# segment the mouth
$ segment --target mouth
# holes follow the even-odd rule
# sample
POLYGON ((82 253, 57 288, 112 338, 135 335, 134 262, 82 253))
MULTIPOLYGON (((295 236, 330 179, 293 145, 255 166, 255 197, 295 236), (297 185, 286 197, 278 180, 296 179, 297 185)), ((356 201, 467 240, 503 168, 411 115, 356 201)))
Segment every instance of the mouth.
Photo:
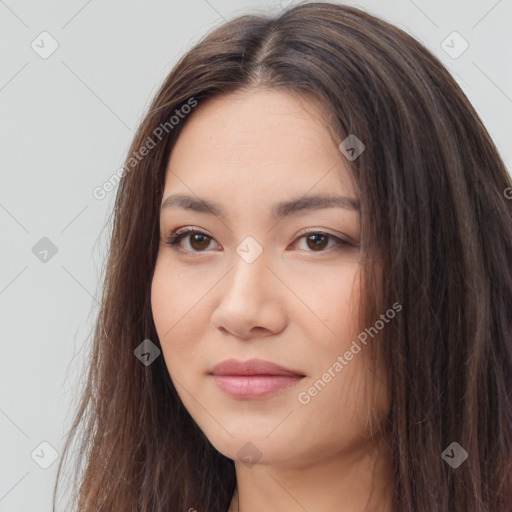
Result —
POLYGON ((286 368, 271 362, 257 359, 252 359, 245 362, 232 359, 228 359, 215 366, 210 373, 218 387, 224 392, 229 395, 238 398, 256 398, 268 396, 295 385, 306 376, 302 372, 286 368))

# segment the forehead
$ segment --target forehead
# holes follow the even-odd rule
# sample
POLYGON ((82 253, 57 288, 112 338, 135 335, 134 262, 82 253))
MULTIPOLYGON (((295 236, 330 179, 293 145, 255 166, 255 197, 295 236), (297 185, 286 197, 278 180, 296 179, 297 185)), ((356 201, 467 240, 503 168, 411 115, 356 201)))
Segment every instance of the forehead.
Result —
POLYGON ((218 193, 252 196, 281 196, 289 190, 289 195, 305 194, 309 191, 341 193, 354 196, 354 188, 351 172, 328 127, 328 117, 323 106, 311 98, 276 90, 257 89, 249 91, 231 93, 208 100, 198 106, 185 124, 176 142, 169 158, 166 177, 165 192, 194 192, 201 196, 208 191, 218 193))

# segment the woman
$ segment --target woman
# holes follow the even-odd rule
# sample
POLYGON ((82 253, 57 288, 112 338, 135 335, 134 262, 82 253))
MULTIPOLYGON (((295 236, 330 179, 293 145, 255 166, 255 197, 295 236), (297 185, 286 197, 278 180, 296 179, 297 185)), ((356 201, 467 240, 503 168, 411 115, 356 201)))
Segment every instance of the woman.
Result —
POLYGON ((242 16, 213 31, 180 60, 162 85, 135 136, 118 190, 102 305, 95 331, 88 381, 66 447, 67 454, 73 438, 81 441, 76 504, 80 512, 173 511, 431 511, 503 512, 512 510, 512 208, 506 193, 512 183, 494 144, 462 91, 436 58, 405 32, 356 8, 326 3, 299 4, 276 17, 242 16))

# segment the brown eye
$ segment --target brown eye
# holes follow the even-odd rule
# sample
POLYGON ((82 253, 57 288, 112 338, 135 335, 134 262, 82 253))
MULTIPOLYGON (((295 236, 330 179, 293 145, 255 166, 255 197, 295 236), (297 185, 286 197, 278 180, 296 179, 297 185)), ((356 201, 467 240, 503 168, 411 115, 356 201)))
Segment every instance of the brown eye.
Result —
POLYGON ((196 250, 200 251, 207 248, 209 244, 211 239, 206 235, 202 233, 197 232, 193 232, 190 236, 190 244, 193 249, 196 250))
MULTIPOLYGON (((165 240, 165 243, 171 246, 178 251, 191 254, 205 252, 211 252, 207 250, 210 244, 214 239, 210 236, 200 231, 187 228, 180 228, 165 240), (188 239, 190 248, 182 248, 182 239, 188 239)), ((309 230, 297 239, 302 242, 303 238, 306 242, 306 252, 330 252, 329 249, 347 247, 353 246, 353 244, 348 242, 328 233, 309 230), (333 244, 329 246, 329 241, 333 244)))
POLYGON ((306 240, 308 247, 314 250, 322 250, 328 245, 328 241, 329 237, 321 233, 316 233, 318 234, 313 234, 308 236, 306 240))
POLYGON ((344 247, 350 247, 354 245, 331 234, 320 231, 315 231, 310 229, 309 231, 303 232, 302 236, 300 236, 295 243, 298 244, 300 249, 300 242, 305 241, 305 247, 303 250, 307 252, 327 253, 332 251, 330 250, 341 249, 344 247))
POLYGON ((212 239, 211 237, 199 231, 186 228, 181 228, 173 233, 165 242, 170 245, 183 252, 204 252, 208 247, 212 239), (181 246, 182 239, 187 239, 188 238, 191 249, 183 249, 181 246))

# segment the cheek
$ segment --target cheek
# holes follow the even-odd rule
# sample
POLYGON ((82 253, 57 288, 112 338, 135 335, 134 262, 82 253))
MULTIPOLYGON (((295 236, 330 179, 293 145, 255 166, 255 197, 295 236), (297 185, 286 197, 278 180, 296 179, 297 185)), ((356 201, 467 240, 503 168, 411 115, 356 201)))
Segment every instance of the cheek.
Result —
POLYGON ((171 274, 168 263, 163 259, 159 257, 156 264, 151 290, 151 307, 155 326, 169 373, 178 375, 195 362, 197 365, 198 340, 202 339, 202 333, 205 327, 204 320, 207 316, 203 305, 199 299, 202 294, 198 293, 198 287, 188 280, 176 268, 171 274))
POLYGON ((345 338, 347 334, 350 336, 355 328, 359 328, 358 321, 358 317, 360 310, 361 289, 360 288, 360 266, 350 268, 342 274, 340 279, 337 283, 338 290, 329 307, 333 315, 333 329, 345 338))
POLYGON ((358 334, 360 328, 358 319, 361 294, 360 287, 360 267, 356 265, 345 265, 339 267, 335 270, 328 268, 299 273, 308 277, 296 278, 294 290, 297 296, 302 299, 303 305, 296 301, 295 321, 301 322, 309 340, 315 345, 320 360, 322 355, 331 357, 336 353, 344 349, 345 345, 350 345, 352 338, 358 334), (308 312, 303 306, 307 306, 308 312))
POLYGON ((325 280, 321 294, 318 286, 313 287, 308 298, 318 311, 320 320, 313 322, 302 321, 302 329, 307 335, 308 345, 304 350, 304 356, 310 367, 310 377, 301 389, 311 401, 304 409, 311 413, 310 420, 313 424, 323 423, 325 429, 335 432, 350 425, 356 431, 364 420, 367 405, 372 399, 373 385, 375 378, 370 344, 365 345, 358 340, 358 336, 366 327, 360 325, 359 318, 361 295, 361 272, 359 266, 348 266, 338 269, 335 275, 331 273, 330 278, 325 280), (336 410, 341 414, 333 413, 332 404, 337 404, 336 410))

